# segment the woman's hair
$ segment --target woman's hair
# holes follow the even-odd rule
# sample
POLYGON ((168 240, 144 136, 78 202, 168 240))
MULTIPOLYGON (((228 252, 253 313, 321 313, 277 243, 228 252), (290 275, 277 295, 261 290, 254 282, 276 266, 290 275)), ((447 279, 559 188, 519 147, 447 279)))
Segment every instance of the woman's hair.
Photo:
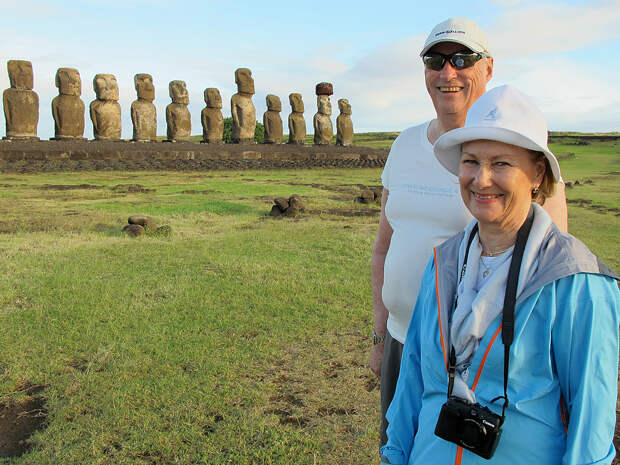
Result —
POLYGON ((538 162, 540 160, 544 160, 545 170, 541 184, 540 184, 537 192, 532 191, 532 200, 540 205, 544 205, 546 198, 551 197, 555 190, 556 181, 554 179, 552 170, 548 160, 544 153, 539 151, 530 150, 531 155, 534 162, 538 162))

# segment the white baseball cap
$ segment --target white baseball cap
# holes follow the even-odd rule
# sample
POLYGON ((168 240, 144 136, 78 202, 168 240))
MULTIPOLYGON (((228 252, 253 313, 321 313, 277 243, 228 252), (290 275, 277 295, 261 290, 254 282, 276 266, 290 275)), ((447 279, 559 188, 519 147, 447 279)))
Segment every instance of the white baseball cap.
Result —
POLYGON ((437 43, 446 42, 454 42, 465 46, 474 52, 491 56, 489 49, 488 42, 483 32, 475 22, 465 18, 450 18, 434 27, 426 40, 420 56, 423 56, 432 47, 437 43))
POLYGON ((458 176, 461 154, 461 147, 463 143, 475 140, 488 140, 497 141, 544 153, 549 163, 555 181, 561 181, 561 173, 557 159, 547 146, 548 135, 546 122, 543 116, 531 99, 512 86, 505 85, 491 89, 480 97, 469 109, 464 127, 448 131, 438 138, 434 146, 434 153, 439 162, 451 173, 458 176))

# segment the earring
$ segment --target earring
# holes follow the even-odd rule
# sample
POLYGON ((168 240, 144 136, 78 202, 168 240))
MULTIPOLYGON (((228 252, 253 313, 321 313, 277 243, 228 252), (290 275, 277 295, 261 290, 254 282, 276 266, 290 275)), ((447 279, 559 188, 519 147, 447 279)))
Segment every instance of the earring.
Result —
POLYGON ((532 189, 532 196, 534 196, 538 195, 539 191, 539 187, 537 186, 532 189))

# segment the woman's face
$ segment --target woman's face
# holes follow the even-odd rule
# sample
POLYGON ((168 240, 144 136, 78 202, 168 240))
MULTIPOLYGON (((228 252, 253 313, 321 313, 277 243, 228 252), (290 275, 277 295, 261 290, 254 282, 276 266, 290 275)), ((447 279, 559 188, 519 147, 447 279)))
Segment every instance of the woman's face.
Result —
POLYGON ((465 204, 473 216, 478 220, 480 225, 493 225, 503 228, 518 228, 525 219, 530 208, 532 189, 539 186, 542 181, 545 169, 544 160, 534 161, 532 154, 524 148, 500 142, 487 140, 477 140, 463 143, 459 170, 459 179, 461 195, 465 204))

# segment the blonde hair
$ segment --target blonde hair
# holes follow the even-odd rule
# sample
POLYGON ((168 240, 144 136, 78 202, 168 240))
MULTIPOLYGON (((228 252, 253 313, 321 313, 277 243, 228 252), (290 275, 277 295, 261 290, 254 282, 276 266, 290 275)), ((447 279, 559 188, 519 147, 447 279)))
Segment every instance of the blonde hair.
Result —
POLYGON ((540 205, 544 205, 546 199, 550 197, 554 194, 557 182, 554 178, 549 161, 543 152, 530 150, 534 163, 544 159, 545 170, 542 181, 537 190, 532 192, 532 200, 540 205))

